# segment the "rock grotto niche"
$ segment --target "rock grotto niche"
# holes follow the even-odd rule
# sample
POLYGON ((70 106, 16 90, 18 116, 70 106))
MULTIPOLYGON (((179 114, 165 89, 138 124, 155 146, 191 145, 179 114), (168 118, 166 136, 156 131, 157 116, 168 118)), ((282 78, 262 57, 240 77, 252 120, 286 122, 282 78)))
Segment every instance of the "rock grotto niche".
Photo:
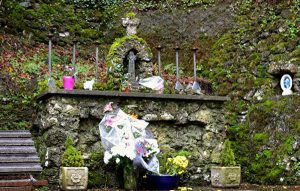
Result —
MULTIPOLYGON (((119 89, 126 84, 132 86, 138 86, 138 80, 152 76, 153 76, 154 69, 153 68, 152 57, 152 53, 150 48, 144 39, 140 38, 136 34, 131 32, 129 34, 127 31, 127 35, 121 38, 116 39, 110 48, 107 58, 108 74, 108 82, 113 84, 115 89, 119 89)), ((127 25, 123 25, 128 29, 129 29, 127 25)))

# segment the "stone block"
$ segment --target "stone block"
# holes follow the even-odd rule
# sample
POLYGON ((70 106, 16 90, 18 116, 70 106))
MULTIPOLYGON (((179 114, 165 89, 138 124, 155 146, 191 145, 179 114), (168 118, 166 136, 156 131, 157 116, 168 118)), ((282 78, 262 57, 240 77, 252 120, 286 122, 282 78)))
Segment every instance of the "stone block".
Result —
POLYGON ((275 76, 277 75, 290 74, 296 74, 298 71, 298 69, 296 65, 292 63, 277 63, 273 62, 269 67, 268 73, 275 76))
POLYGON ((194 113, 193 113, 188 117, 189 121, 193 121, 198 122, 205 124, 208 124, 212 122, 213 120, 212 112, 209 110, 202 110, 198 111, 194 113))
POLYGON ((85 190, 87 189, 88 177, 88 168, 86 167, 61 167, 60 170, 60 186, 62 190, 66 191, 70 191, 75 190, 73 191, 85 190))
POLYGON ((241 179, 241 170, 240 166, 229 167, 213 166, 211 168, 211 181, 212 187, 220 187, 224 188, 229 187, 239 187, 241 179))

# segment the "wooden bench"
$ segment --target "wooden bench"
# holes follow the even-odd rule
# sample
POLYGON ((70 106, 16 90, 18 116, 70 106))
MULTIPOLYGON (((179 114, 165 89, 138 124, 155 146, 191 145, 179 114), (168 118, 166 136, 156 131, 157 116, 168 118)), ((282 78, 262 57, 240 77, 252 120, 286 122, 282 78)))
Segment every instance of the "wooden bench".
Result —
POLYGON ((39 174, 42 170, 41 164, 34 145, 31 135, 29 131, 24 130, 22 131, 0 131, 0 191, 29 191, 33 190, 34 186, 43 186, 48 185, 47 180, 37 180, 33 178, 33 175, 39 174))

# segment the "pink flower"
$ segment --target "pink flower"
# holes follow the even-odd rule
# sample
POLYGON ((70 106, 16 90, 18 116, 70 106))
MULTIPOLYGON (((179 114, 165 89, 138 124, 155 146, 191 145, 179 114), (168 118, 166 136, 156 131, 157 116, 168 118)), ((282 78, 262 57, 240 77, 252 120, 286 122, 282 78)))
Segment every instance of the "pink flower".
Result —
POLYGON ((113 118, 109 117, 110 118, 107 118, 105 122, 106 126, 112 126, 112 124, 113 124, 115 120, 113 118))
POLYGON ((112 106, 113 102, 110 102, 106 105, 105 106, 103 111, 104 113, 108 111, 112 111, 113 110, 112 106))
POLYGON ((141 142, 137 142, 136 145, 136 151, 138 155, 143 156, 144 154, 144 147, 142 143, 141 142))
POLYGON ((70 66, 66 65, 64 69, 65 71, 65 75, 68 75, 73 76, 75 71, 75 68, 72 66, 70 66))

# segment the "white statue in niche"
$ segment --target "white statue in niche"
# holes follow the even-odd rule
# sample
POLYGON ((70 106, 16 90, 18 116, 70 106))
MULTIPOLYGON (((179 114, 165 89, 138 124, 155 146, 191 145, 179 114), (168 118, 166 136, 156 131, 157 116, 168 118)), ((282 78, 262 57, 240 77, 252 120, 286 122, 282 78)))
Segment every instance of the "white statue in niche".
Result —
POLYGON ((291 89, 292 87, 292 79, 290 75, 288 74, 284 74, 286 75, 283 75, 280 81, 280 85, 282 90, 283 90, 282 94, 283 96, 287 95, 291 95, 293 93, 291 89))

